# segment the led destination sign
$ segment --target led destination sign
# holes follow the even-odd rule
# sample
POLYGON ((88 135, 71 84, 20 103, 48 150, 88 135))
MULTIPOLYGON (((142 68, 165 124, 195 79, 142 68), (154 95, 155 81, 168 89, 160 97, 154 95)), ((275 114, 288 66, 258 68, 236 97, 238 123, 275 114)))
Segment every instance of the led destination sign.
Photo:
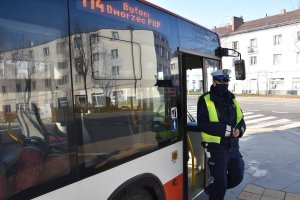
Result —
POLYGON ((119 3, 123 1, 114 1, 108 2, 110 1, 92 0, 81 0, 81 5, 82 9, 90 11, 94 13, 111 15, 112 16, 117 17, 137 23, 156 28, 160 28, 161 24, 161 22, 157 20, 152 18, 149 12, 146 11, 125 1, 121 4, 119 3))

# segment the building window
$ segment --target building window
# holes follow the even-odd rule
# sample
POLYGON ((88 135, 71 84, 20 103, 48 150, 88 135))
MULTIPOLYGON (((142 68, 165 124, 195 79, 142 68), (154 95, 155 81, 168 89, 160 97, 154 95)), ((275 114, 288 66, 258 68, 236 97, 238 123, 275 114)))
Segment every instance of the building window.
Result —
POLYGON ((82 82, 82 78, 81 75, 77 74, 75 76, 75 82, 77 83, 81 83, 82 82))
POLYGON ((34 55, 34 51, 33 50, 29 50, 28 55, 29 59, 33 59, 34 55))
POLYGON ((254 39, 250 39, 250 46, 248 48, 248 53, 253 53, 257 52, 257 40, 255 37, 254 39))
POLYGON ((115 39, 119 39, 119 35, 118 32, 114 31, 110 32, 112 33, 112 38, 115 39))
POLYGON ((111 59, 117 59, 118 57, 118 49, 115 49, 111 50, 111 59))
POLYGON ((11 112, 11 106, 9 105, 3 105, 3 111, 4 113, 8 113, 11 112))
POLYGON ((76 104, 86 104, 87 100, 85 95, 77 95, 76 94, 75 99, 76 104))
POLYGON ((61 79, 58 80, 59 85, 63 85, 68 83, 68 75, 63 75, 61 79))
POLYGON ((99 61, 99 53, 94 53, 93 52, 92 57, 93 62, 98 61, 99 61))
POLYGON ((4 75, 4 64, 3 59, 0 55, 0 76, 3 77, 4 75))
POLYGON ((172 52, 168 51, 166 53, 166 58, 167 60, 171 60, 171 53, 172 52))
POLYGON ((158 64, 158 69, 157 70, 158 72, 162 72, 163 70, 163 66, 160 64, 158 64))
POLYGON ((250 47, 257 47, 257 40, 255 37, 254 39, 250 39, 250 47))
POLYGON ((249 65, 252 66, 252 65, 256 65, 257 63, 257 56, 251 56, 250 59, 249 65))
POLYGON ((94 44, 100 42, 100 38, 98 32, 97 34, 93 34, 91 38, 91 43, 94 44))
POLYGON ((36 90, 36 81, 32 81, 32 90, 36 90))
POLYGON ((32 73, 32 74, 36 73, 36 68, 34 64, 31 69, 32 73))
POLYGON ((43 55, 45 56, 49 56, 50 52, 49 51, 49 47, 45 47, 47 48, 43 48, 43 55))
POLYGON ((2 86, 2 92, 4 95, 7 91, 6 86, 2 86))
POLYGON ((233 43, 232 41, 232 47, 234 50, 238 50, 239 49, 239 45, 238 41, 234 41, 233 43))
POLYGON ((164 37, 160 35, 160 39, 163 43, 167 43, 167 41, 164 37))
POLYGON ((296 55, 296 62, 299 63, 300 63, 300 52, 297 52, 296 55))
POLYGON ((275 39, 273 41, 273 45, 280 45, 281 44, 281 40, 282 36, 280 35, 275 35, 273 39, 275 39))
POLYGON ((281 54, 274 54, 273 57, 273 65, 277 65, 281 64, 281 54))
POLYGON ((45 72, 51 71, 50 70, 50 64, 46 63, 48 64, 43 65, 45 66, 45 72))
POLYGON ((75 38, 74 39, 74 44, 75 48, 82 48, 82 38, 81 37, 77 37, 75 38))
POLYGON ((67 62, 58 62, 58 69, 67 69, 67 62))
POLYGON ((17 83, 16 86, 16 92, 21 92, 21 83, 17 83))
POLYGON ((12 61, 15 62, 18 60, 19 60, 19 56, 18 52, 16 52, 12 54, 12 61))
POLYGON ((173 62, 171 65, 171 70, 175 70, 175 64, 173 62))
POLYGON ((159 53, 159 45, 155 45, 155 49, 157 56, 159 53))
POLYGON ((270 87, 270 89, 275 89, 279 90, 283 89, 284 83, 284 78, 271 78, 269 83, 270 87))
POLYGON ((118 77, 119 75, 119 66, 112 66, 112 76, 114 77, 118 77))
POLYGON ((300 90, 300 78, 298 77, 294 78, 292 80, 292 89, 295 90, 300 90))
POLYGON ((57 45, 57 54, 63 54, 65 52, 66 42, 58 42, 57 45))
POLYGON ((160 47, 160 57, 165 57, 165 48, 161 46, 160 47))
POLYGON ((45 79, 45 88, 50 88, 51 86, 51 79, 45 79))

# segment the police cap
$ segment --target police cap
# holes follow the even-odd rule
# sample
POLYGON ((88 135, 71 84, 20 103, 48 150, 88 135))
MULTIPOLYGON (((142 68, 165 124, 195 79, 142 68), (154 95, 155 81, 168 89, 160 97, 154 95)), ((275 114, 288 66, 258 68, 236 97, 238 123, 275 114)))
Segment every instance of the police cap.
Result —
POLYGON ((222 81, 230 81, 230 79, 229 75, 231 72, 231 70, 227 69, 223 69, 221 70, 217 70, 211 73, 211 74, 213 78, 213 80, 222 81))

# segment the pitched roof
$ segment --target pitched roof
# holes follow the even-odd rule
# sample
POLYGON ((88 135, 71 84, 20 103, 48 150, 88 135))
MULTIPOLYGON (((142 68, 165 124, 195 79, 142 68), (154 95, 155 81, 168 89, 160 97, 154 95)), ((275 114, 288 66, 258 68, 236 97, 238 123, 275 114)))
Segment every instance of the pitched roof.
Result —
POLYGON ((300 23, 300 9, 299 9, 289 12, 285 12, 285 10, 282 10, 282 13, 277 15, 271 16, 267 16, 263 18, 258 19, 246 22, 243 22, 240 26, 235 29, 237 30, 232 30, 232 25, 227 24, 229 25, 223 27, 212 29, 214 31, 222 37, 222 36, 241 33, 244 32, 254 31, 257 30, 271 28, 278 26, 281 26, 296 23, 300 23))

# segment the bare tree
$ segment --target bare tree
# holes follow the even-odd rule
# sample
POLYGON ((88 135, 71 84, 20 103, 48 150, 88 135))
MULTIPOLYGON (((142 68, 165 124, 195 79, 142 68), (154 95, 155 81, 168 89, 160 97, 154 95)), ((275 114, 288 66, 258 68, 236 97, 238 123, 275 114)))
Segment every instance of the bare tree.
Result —
POLYGON ((14 51, 13 56, 13 60, 15 68, 15 72, 16 94, 20 97, 17 99, 21 99, 22 103, 28 104, 29 103, 31 98, 32 82, 32 75, 36 72, 36 68, 34 59, 33 55, 30 55, 30 49, 29 51, 24 49, 18 49, 14 51))
POLYGON ((73 54, 75 59, 75 68, 79 75, 83 77, 85 94, 86 102, 86 107, 88 107, 88 103, 87 82, 87 77, 89 69, 89 65, 91 62, 90 57, 91 59, 91 56, 88 49, 89 39, 87 36, 89 34, 87 34, 81 29, 85 29, 87 32, 87 28, 83 25, 81 25, 79 21, 75 21, 74 24, 74 30, 75 34, 74 35, 74 39, 72 45, 73 54))

